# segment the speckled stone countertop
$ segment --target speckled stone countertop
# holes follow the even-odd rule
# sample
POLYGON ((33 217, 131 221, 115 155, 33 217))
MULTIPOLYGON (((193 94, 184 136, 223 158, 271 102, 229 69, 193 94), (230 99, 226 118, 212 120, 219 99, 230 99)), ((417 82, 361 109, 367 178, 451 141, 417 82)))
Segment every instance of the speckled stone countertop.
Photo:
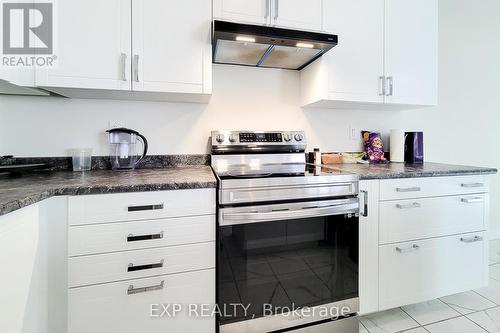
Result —
POLYGON ((493 174, 497 173, 497 169, 493 168, 487 168, 455 165, 435 163, 414 164, 394 163, 389 163, 387 164, 345 164, 327 165, 329 167, 347 172, 358 174, 362 180, 377 179, 409 178, 426 177, 452 176, 486 174, 493 174))
POLYGON ((142 169, 133 171, 117 172, 100 170, 83 173, 67 171, 41 172, 36 172, 17 178, 0 178, 0 216, 43 200, 58 195, 77 195, 151 191, 180 189, 215 188, 217 184, 210 166, 199 166, 183 166, 160 169, 142 169))

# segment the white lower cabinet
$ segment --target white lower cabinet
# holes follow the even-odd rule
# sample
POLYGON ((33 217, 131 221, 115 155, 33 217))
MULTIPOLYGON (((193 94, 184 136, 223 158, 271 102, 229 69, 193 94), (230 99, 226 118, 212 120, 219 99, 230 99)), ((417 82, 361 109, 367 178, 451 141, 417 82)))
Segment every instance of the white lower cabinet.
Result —
POLYGON ((68 304, 68 333, 140 333, 145 332, 154 333, 215 332, 215 319, 210 316, 206 317, 198 316, 193 312, 190 317, 188 305, 215 304, 215 269, 162 276, 70 289, 68 304), (162 303, 165 307, 170 304, 178 304, 182 305, 182 310, 174 316, 166 316, 160 317, 163 311, 162 303))
POLYGON ((379 250, 379 256, 380 278, 379 282, 380 302, 380 310, 421 302, 436 298, 469 290, 483 286, 487 276, 487 244, 483 233, 468 234, 381 246, 379 250))
POLYGON ((361 314, 365 314, 417 303, 486 286, 488 281, 488 249, 487 234, 489 219, 489 189, 487 176, 452 176, 444 177, 374 180, 360 182, 360 193, 361 203, 367 216, 360 216, 360 300, 361 314))

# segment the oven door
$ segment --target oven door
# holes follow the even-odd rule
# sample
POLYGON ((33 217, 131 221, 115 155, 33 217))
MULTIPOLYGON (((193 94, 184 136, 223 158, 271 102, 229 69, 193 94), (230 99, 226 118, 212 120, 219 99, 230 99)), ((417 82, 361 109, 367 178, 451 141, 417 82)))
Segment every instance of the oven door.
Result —
POLYGON ((219 318, 220 332, 268 332, 303 325, 336 317, 341 307, 346 306, 342 314, 353 314, 359 310, 358 289, 358 217, 359 203, 357 198, 346 199, 226 208, 219 208, 218 250, 218 305, 221 312, 219 318), (313 308, 330 311, 309 313, 293 311, 302 308, 313 308))

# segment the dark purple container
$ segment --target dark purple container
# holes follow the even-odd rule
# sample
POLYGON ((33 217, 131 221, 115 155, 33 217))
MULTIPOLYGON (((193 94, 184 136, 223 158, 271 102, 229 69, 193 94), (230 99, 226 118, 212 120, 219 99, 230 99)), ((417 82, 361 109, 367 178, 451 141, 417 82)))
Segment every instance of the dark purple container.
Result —
POLYGON ((423 136, 423 132, 405 132, 405 163, 424 163, 424 155, 423 136))

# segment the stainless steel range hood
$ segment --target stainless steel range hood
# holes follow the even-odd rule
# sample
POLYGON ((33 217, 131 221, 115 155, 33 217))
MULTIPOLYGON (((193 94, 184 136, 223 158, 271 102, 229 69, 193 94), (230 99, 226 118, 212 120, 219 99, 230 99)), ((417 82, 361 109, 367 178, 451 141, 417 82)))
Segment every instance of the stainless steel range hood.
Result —
POLYGON ((273 27, 241 24, 215 20, 214 25, 213 44, 213 63, 243 65, 248 66, 300 70, 337 45, 339 38, 335 35, 277 28, 273 27))

